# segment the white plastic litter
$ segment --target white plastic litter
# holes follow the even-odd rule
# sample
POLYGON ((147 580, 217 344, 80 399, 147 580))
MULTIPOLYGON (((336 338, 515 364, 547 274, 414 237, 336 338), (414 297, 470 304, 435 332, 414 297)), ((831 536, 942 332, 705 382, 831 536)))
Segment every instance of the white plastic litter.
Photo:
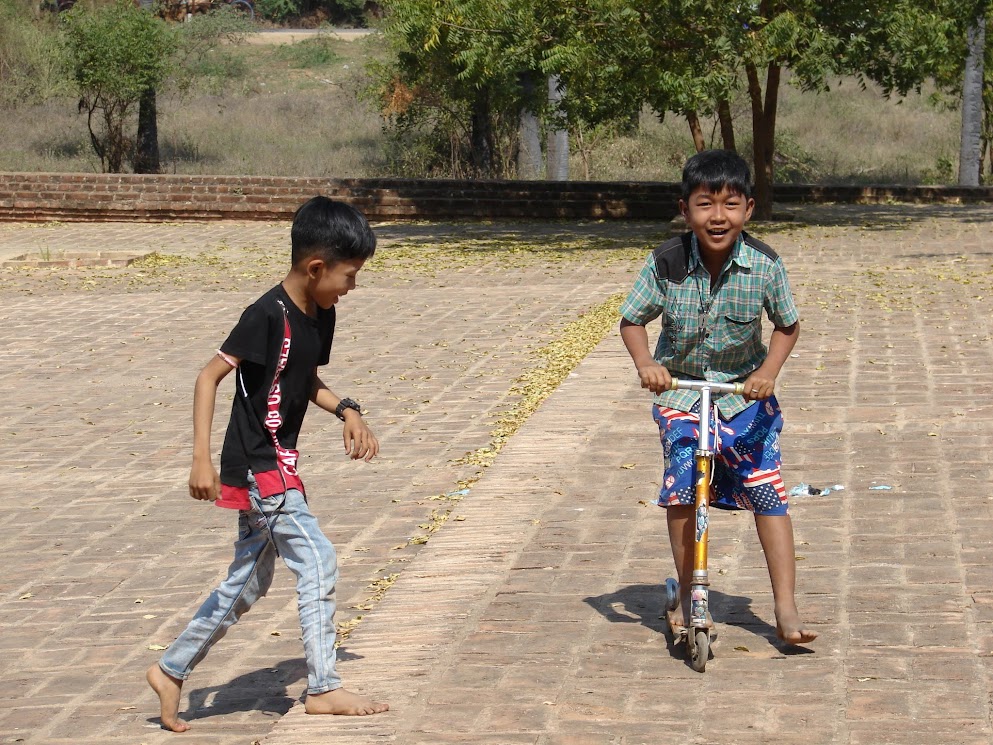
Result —
POLYGON ((845 486, 841 484, 836 484, 823 488, 814 487, 808 484, 801 482, 790 489, 786 494, 791 497, 800 496, 825 496, 833 492, 845 490, 845 486))

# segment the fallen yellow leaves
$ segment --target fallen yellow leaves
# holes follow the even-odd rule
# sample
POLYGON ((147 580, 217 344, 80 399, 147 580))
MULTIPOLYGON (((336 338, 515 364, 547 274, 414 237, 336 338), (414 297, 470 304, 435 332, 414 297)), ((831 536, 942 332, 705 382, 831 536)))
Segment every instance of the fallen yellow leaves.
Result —
POLYGON ((594 348, 617 322, 623 294, 615 294, 604 302, 594 307, 565 327, 559 337, 534 353, 540 364, 520 375, 510 392, 520 394, 520 398, 510 410, 501 415, 491 433, 492 439, 488 445, 468 453, 455 463, 488 467, 494 460, 504 445, 572 371, 594 348))

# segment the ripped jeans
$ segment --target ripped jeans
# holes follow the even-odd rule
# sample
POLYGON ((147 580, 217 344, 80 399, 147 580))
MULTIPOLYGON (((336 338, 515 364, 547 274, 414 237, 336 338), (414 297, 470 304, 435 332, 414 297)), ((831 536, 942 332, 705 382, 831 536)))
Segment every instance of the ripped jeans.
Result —
POLYGON ((187 680, 196 665, 206 656, 210 649, 253 604, 268 591, 272 581, 277 553, 297 578, 298 608, 308 669, 308 694, 321 694, 341 687, 341 680, 336 670, 335 587, 338 574, 335 550, 329 539, 323 534, 302 493, 295 489, 261 499, 252 481, 250 496, 253 509, 239 512, 239 536, 234 545, 235 557, 228 571, 228 576, 201 606, 187 627, 163 655, 158 664, 164 672, 177 679, 187 680))

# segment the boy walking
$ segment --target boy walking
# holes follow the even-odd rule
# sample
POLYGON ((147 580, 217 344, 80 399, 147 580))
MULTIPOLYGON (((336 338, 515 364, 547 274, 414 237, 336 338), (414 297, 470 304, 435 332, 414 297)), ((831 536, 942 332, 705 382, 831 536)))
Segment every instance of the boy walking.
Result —
POLYGON ((202 605, 185 630, 145 675, 160 699, 162 726, 179 733, 190 727, 177 716, 182 685, 210 649, 270 586, 277 554, 296 575, 299 613, 308 668, 306 711, 311 714, 367 715, 387 711, 388 705, 361 697, 342 688, 336 665, 334 612, 337 566, 335 550, 310 511, 298 467, 297 437, 310 400, 343 421, 344 450, 352 459, 370 461, 379 451, 378 441, 362 419, 360 405, 331 391, 318 376, 317 367, 328 363, 335 325, 335 303, 356 286, 356 275, 375 251, 376 239, 365 217, 351 206, 316 196, 298 209, 291 228, 292 266, 284 279, 245 310, 235 328, 197 377, 194 395, 193 461, 189 483, 190 497, 239 511, 235 555, 227 577, 202 605), (237 386, 217 473, 211 459, 210 433, 219 382, 235 370, 237 386))
POLYGON ((731 151, 704 151, 690 158, 683 169, 681 209, 690 231, 663 244, 650 254, 621 310, 620 333, 644 387, 655 394, 653 409, 663 445, 665 468, 658 504, 667 508, 667 526, 681 593, 679 606, 687 626, 694 543, 694 466, 700 398, 696 391, 670 391, 672 376, 716 382, 744 382, 744 396, 726 394, 715 399, 718 416, 712 507, 752 510, 771 579, 779 638, 792 645, 812 642, 818 634, 802 626, 795 601, 795 556, 792 524, 780 471, 781 410, 774 395, 775 381, 799 337, 799 319, 782 259, 768 246, 742 231, 754 208, 749 168, 743 159, 731 151), (661 316, 662 329, 653 355, 649 350, 646 324, 661 316), (761 315, 764 311, 774 326, 768 349, 763 345, 761 315))

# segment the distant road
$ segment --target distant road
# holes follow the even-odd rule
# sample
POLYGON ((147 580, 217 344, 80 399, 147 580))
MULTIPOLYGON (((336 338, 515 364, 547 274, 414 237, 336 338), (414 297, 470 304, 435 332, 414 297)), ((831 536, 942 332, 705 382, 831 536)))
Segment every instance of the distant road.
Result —
POLYGON ((311 38, 320 34, 327 34, 343 40, 353 40, 376 32, 375 30, 367 29, 343 28, 339 29, 279 29, 262 31, 248 36, 247 41, 254 44, 290 44, 307 38, 311 38))

